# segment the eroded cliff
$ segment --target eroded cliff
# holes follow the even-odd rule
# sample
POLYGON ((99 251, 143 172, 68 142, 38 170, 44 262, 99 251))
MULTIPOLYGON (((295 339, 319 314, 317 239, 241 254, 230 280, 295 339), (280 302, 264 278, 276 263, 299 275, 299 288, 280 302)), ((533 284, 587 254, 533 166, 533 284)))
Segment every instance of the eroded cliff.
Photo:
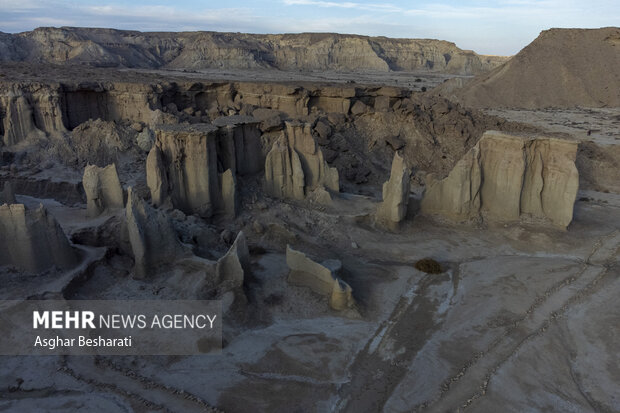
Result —
POLYGON ((485 133, 478 143, 460 160, 445 179, 436 181, 431 174, 427 180, 427 186, 421 206, 422 213, 433 215, 440 215, 450 219, 460 221, 483 218, 493 222, 509 222, 521 219, 531 219, 547 221, 557 227, 566 228, 571 222, 573 215, 573 208, 579 184, 579 177, 575 162, 577 147, 576 142, 552 138, 519 136, 510 135, 494 131, 490 131, 485 133))
POLYGON ((399 39, 328 33, 311 33, 264 35, 239 33, 193 32, 170 33, 158 32, 144 32, 66 27, 56 28, 45 27, 26 32, 0 37, 0 59, 7 61, 19 61, 70 64, 84 64, 106 67, 124 66, 133 68, 240 69, 263 68, 296 71, 321 71, 325 70, 346 71, 370 70, 375 71, 413 71, 420 70, 467 75, 483 73, 502 63, 507 58, 479 55, 472 51, 458 49, 454 43, 440 40, 424 39, 399 39))

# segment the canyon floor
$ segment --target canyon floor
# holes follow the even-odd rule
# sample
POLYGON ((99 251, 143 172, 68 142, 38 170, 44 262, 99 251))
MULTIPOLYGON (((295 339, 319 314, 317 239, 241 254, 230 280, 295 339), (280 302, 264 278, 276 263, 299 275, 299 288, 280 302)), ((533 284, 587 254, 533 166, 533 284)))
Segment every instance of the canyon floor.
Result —
MULTIPOLYGON (((392 131, 394 119, 368 110, 349 120, 331 120, 331 142, 340 139, 340 147, 322 143, 325 153, 339 153, 328 162, 350 178, 330 203, 274 199, 261 191, 262 172, 240 180, 240 212, 233 222, 218 218, 208 222, 170 211, 179 234, 197 227, 208 240, 204 256, 218 258, 229 247, 219 234, 244 230, 249 244, 252 277, 246 280, 249 314, 245 319, 231 318, 224 323, 224 348, 219 356, 74 356, 0 357, 0 411, 76 411, 177 412, 210 411, 243 412, 425 412, 620 411, 620 308, 616 302, 620 291, 620 189, 617 185, 620 109, 540 110, 500 109, 483 111, 484 120, 463 111, 459 117, 474 116, 471 128, 499 122, 509 129, 539 132, 585 142, 576 162, 582 179, 572 222, 566 231, 526 223, 464 225, 435 220, 418 214, 426 170, 445 174, 479 136, 454 148, 450 142, 433 142, 426 128, 409 135, 392 131), (369 132, 360 148, 346 144, 373 121, 377 128, 402 137, 406 149, 421 153, 411 160, 415 171, 406 218, 397 229, 384 230, 371 219, 381 199, 381 183, 387 180, 394 143, 380 142, 369 132), (332 311, 324 296, 287 282, 286 243, 318 260, 337 259, 343 263, 342 279, 352 287, 357 313, 332 311), (426 256, 437 260, 444 271, 428 275, 413 266, 426 256)), ((80 265, 69 271, 51 270, 36 275, 5 267, 0 273, 2 299, 60 296, 69 299, 188 298, 194 294, 186 278, 192 272, 181 263, 145 281, 131 278, 132 261, 115 234, 125 211, 114 209, 94 218, 87 215, 85 201, 73 193, 82 178, 82 167, 59 162, 46 168, 36 161, 40 142, 29 140, 4 150, 2 181, 16 183, 16 201, 32 208, 43 203, 81 254, 80 265), (12 156, 25 151, 21 161, 12 156)), ((454 76, 431 74, 322 74, 227 71, 166 72, 87 69, 107 82, 218 82, 262 82, 318 88, 359 87, 372 94, 380 85, 408 89, 414 102, 426 99, 420 88, 431 88, 454 76)), ((115 156, 122 184, 145 189, 144 166, 146 154, 115 156)), ((4 72, 9 81, 50 83, 54 75, 11 66, 4 72)), ((454 123, 438 115, 426 121, 435 128, 454 123)), ((315 125, 326 116, 313 113, 297 116, 315 125)), ((71 70, 57 68, 60 78, 71 78, 71 70)), ((182 112, 180 91, 174 107, 182 112)))

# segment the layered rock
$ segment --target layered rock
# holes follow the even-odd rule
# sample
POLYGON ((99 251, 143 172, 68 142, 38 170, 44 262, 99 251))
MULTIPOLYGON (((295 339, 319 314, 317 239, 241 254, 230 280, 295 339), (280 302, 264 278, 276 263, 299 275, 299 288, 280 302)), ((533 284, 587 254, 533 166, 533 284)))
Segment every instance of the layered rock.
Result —
POLYGON ((135 261, 134 272, 134 277, 140 279, 147 278, 150 274, 158 272, 162 266, 172 264, 184 251, 170 220, 165 212, 153 208, 145 202, 129 187, 128 192, 128 199, 126 209, 126 220, 130 242, 135 261))
POLYGON ((161 205, 169 200, 174 207, 190 214, 196 213, 205 217, 221 212, 234 216, 236 207, 236 183, 235 178, 236 174, 248 174, 257 172, 262 162, 260 147, 260 135, 257 129, 257 123, 236 119, 227 123, 223 122, 218 125, 197 124, 189 126, 185 125, 160 126, 157 131, 156 144, 151 150, 147 159, 147 182, 155 205, 161 205))
POLYGON ((216 277, 219 291, 233 291, 237 297, 243 295, 243 285, 245 277, 250 273, 250 260, 249 251, 244 233, 241 230, 227 253, 217 261, 216 268, 216 277))
POLYGON ((124 208, 124 199, 122 187, 119 180, 115 164, 112 164, 102 168, 95 165, 89 165, 85 168, 82 182, 87 199, 87 212, 89 216, 94 217, 99 215, 109 209, 124 208))
POLYGON ((57 64, 87 64, 97 66, 121 66, 139 68, 180 68, 203 69, 207 68, 234 69, 267 68, 298 71, 322 71, 326 70, 347 71, 371 70, 376 71, 429 71, 469 75, 488 71, 502 62, 505 58, 479 55, 471 51, 459 49, 454 43, 429 39, 397 39, 328 33, 276 34, 261 35, 255 34, 204 32, 159 33, 63 27, 59 28, 42 28, 0 38, 0 50, 6 50, 0 60, 13 61, 47 62, 57 64))
POLYGON ((406 165, 402 156, 397 152, 395 152, 392 164, 390 179, 384 183, 382 191, 383 199, 377 210, 377 221, 384 224, 391 225, 397 224, 406 217, 410 185, 410 177, 411 171, 406 165))
POLYGON ((12 265, 31 272, 40 272, 56 266, 62 269, 68 269, 78 264, 78 255, 69 242, 65 234, 53 216, 47 213, 46 209, 41 205, 35 209, 28 209, 22 204, 0 205, 0 247, 0 265, 12 265))
POLYGON ((577 143, 553 138, 515 136, 493 131, 485 133, 478 143, 458 162, 448 176, 442 180, 436 180, 429 175, 426 191, 421 204, 421 211, 426 214, 439 215, 459 221, 481 218, 497 222, 507 222, 526 219, 544 220, 557 227, 566 228, 572 220, 574 204, 578 188, 579 178, 575 163, 577 143))
POLYGON ((338 171, 328 165, 312 134, 312 127, 308 124, 297 122, 286 122, 286 128, 284 136, 274 143, 272 150, 268 153, 265 166, 266 191, 272 195, 283 198, 304 199, 309 192, 322 188, 335 192, 339 192, 339 182, 338 171))
POLYGON ((290 270, 288 281, 293 284, 305 286, 318 293, 327 297, 331 308, 341 311, 355 307, 355 301, 352 295, 352 290, 349 285, 337 277, 337 272, 341 266, 340 262, 331 261, 320 264, 310 259, 303 253, 293 249, 287 244, 286 257, 287 264, 290 270))
POLYGON ((17 96, 3 99, 0 103, 6 114, 3 121, 3 128, 5 132, 3 139, 4 144, 8 146, 16 144, 34 134, 39 134, 42 132, 35 126, 33 111, 31 105, 24 96, 17 96))
POLYGON ((275 142, 271 150, 266 157, 265 170, 265 188, 266 192, 273 196, 281 198, 288 198, 302 200, 305 196, 305 181, 304 174, 299 156, 295 150, 290 147, 286 138, 283 136, 275 142))

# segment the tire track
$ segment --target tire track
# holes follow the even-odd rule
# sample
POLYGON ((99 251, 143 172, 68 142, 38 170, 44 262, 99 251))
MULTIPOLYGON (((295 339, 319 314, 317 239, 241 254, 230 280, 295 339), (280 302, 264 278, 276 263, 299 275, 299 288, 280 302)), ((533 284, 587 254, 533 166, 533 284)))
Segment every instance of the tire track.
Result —
POLYGON ((458 374, 445 381, 437 398, 415 406, 414 411, 446 411, 467 408, 477 399, 485 395, 490 381, 497 371, 527 343, 545 332, 552 322, 563 316, 570 307, 583 300, 595 292, 596 288, 607 274, 610 263, 617 254, 620 237, 620 231, 617 230, 602 237, 594 244, 591 252, 577 275, 568 277, 552 286, 536 299, 524 314, 483 352, 476 353, 461 369, 458 374), (597 265, 604 261, 606 265, 597 265))

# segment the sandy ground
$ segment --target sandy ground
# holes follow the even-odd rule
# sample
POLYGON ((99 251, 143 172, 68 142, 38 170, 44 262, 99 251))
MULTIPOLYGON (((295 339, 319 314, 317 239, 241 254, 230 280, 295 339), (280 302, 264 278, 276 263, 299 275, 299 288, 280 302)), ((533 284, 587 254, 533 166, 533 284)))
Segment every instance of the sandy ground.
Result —
POLYGON ((535 110, 513 109, 503 109, 483 110, 488 114, 502 117, 508 120, 530 124, 552 132, 565 134, 579 141, 592 141, 600 145, 620 145, 620 108, 576 108, 574 109, 557 109, 535 110))
MULTIPOLYGON (((298 238, 294 245, 317 257, 342 259, 347 280, 354 288, 362 319, 347 319, 328 309, 324 299, 307 290, 286 284, 287 269, 283 252, 276 250, 253 256, 253 271, 261 285, 256 296, 282 295, 281 305, 269 309, 264 321, 251 328, 233 328, 225 333, 226 346, 220 356, 184 357, 3 357, 0 386, 7 389, 22 379, 23 383, 0 398, 0 406, 4 409, 62 411, 69 406, 118 411, 205 411, 207 405, 234 412, 347 411, 452 411, 459 408, 491 412, 502 406, 505 411, 542 410, 565 411, 617 411, 620 407, 620 373, 616 362, 620 355, 620 338, 615 330, 620 318, 615 299, 620 292, 618 252, 620 245, 620 198, 611 194, 586 194, 589 200, 576 203, 575 219, 567 232, 511 225, 492 228, 472 228, 434 223, 417 217, 396 233, 381 232, 363 222, 364 208, 346 208, 347 199, 340 202, 344 212, 298 207, 294 203, 280 211, 266 210, 256 216, 261 221, 316 222, 322 230, 304 232, 291 228, 298 238), (446 272, 430 276, 413 269, 413 262, 427 255, 440 261, 446 272)), ((139 289, 139 282, 103 271, 82 282, 77 294, 115 297, 121 289, 139 289)), ((82 210, 43 200, 69 233, 88 223, 82 210)), ((161 294, 147 288, 144 296, 161 294)), ((42 201, 23 197, 22 202, 42 201)))
POLYGON ((244 81, 293 82, 346 83, 357 83, 363 85, 392 86, 407 88, 413 90, 420 90, 424 87, 429 90, 449 79, 455 78, 469 79, 473 77, 450 74, 435 73, 426 71, 414 72, 384 72, 366 71, 351 73, 330 71, 302 72, 267 70, 240 70, 203 69, 194 71, 182 70, 139 70, 131 69, 132 72, 154 73, 167 76, 180 76, 189 78, 208 79, 219 81, 244 81))

